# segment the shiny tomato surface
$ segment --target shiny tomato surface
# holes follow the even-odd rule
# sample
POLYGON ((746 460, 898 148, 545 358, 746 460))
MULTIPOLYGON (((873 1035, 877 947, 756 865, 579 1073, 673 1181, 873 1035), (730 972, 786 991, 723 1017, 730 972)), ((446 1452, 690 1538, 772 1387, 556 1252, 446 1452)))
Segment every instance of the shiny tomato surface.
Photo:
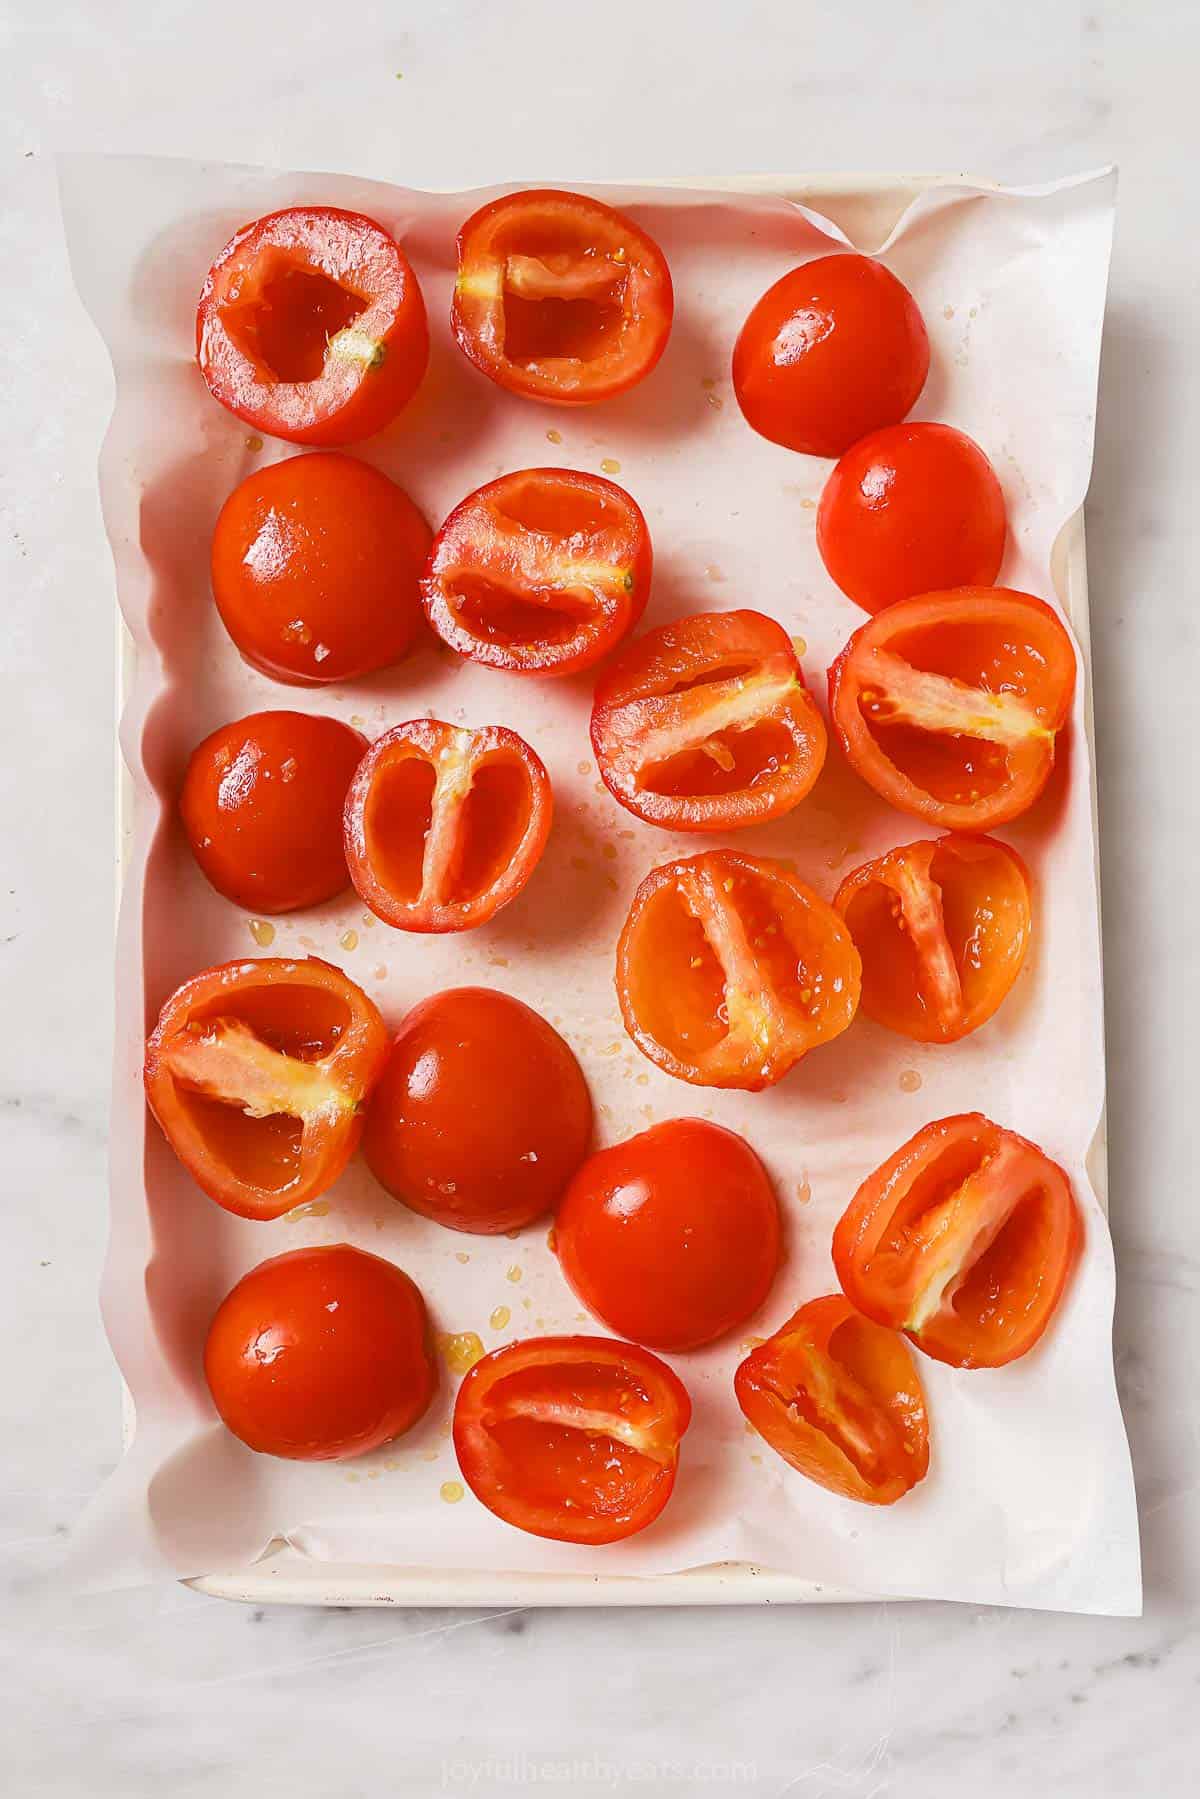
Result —
POLYGON ((222 1421, 241 1441, 260 1453, 297 1460, 344 1460, 365 1454, 406 1432, 426 1411, 436 1383, 425 1306, 420 1290, 402 1270, 386 1260, 344 1244, 297 1249, 259 1264, 232 1288, 212 1319, 203 1356, 206 1380, 222 1421))
POLYGON ((740 610, 694 614, 649 632, 623 649, 597 682, 591 725, 592 740, 602 778, 619 803, 647 822, 678 830, 725 830, 763 822, 789 811, 809 793, 824 763, 826 728, 806 685, 793 642, 779 624, 759 612, 740 610))
POLYGON ((692 1416, 687 1390, 670 1368, 647 1350, 601 1336, 527 1338, 495 1351, 474 1364, 458 1389, 452 1437, 460 1469, 478 1500, 505 1522, 540 1537, 599 1546, 629 1537, 652 1523, 667 1503, 675 1483, 681 1441, 692 1416))
POLYGON ((486 1234, 521 1228, 552 1208, 591 1146, 592 1103, 582 1071, 568 1044, 538 1013, 511 996, 484 988, 458 988, 436 994, 415 1007, 402 1023, 368 1112, 364 1153, 375 1177, 400 1202, 452 1229, 486 1234))
POLYGON ((452 330, 461 349, 484 374, 514 394, 564 404, 584 404, 616 396, 642 380, 656 365, 666 346, 673 315, 673 292, 668 264, 656 243, 625 214, 584 195, 554 190, 532 190, 505 196, 484 206, 463 225, 458 238, 459 264, 451 315, 452 330))
POLYGON ((425 373, 430 341, 419 283, 402 249, 380 225, 359 214, 328 207, 295 207, 271 214, 238 231, 221 252, 206 277, 196 316, 198 364, 213 396, 232 413, 259 431, 296 443, 332 446, 359 441, 385 427, 410 399, 425 373))
POLYGON ((171 1147, 204 1192, 227 1210, 254 1219, 272 1219, 322 1194, 344 1169, 362 1133, 362 1106, 384 1066, 388 1033, 374 1004, 342 971, 318 959, 257 958, 211 967, 184 983, 167 1001, 147 1044, 144 1074, 148 1102, 171 1147))

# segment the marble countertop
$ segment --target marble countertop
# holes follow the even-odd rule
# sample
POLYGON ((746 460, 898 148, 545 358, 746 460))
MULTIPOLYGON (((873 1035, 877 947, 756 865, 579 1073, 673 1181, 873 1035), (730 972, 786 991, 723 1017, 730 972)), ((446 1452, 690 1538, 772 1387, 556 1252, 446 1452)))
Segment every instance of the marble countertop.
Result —
POLYGON ((0 1125, 8 1221, 0 1410, 5 1424, 0 1506, 0 1713, 13 1792, 89 1799, 457 1792, 749 1791, 759 1795, 1171 1798, 1193 1791, 1200 1746, 1200 1451, 1193 1373, 1200 1354, 1194 1168, 1189 1133, 1197 996, 1195 453, 1200 397, 1194 326, 1200 247, 1191 228, 1199 17, 1187 0, 1145 6, 1036 0, 780 6, 777 0, 614 0, 595 10, 546 0, 361 2, 339 21, 281 1, 10 0, 0 24, 0 172, 6 339, 0 361, 0 552, 7 623, 0 660, 4 1019, 0 1040, 0 1125), (1037 180, 1117 159, 1123 173, 1088 528, 1101 789, 1110 1071, 1111 1201, 1119 1269, 1117 1360, 1139 1485, 1146 1575, 1146 1616, 1121 1622, 929 1605, 624 1613, 247 1610, 173 1587, 64 1602, 40 1582, 64 1532, 117 1456, 118 1388, 94 1302, 104 1238, 112 912, 112 582, 93 473, 111 391, 103 354, 73 295, 62 247, 49 151, 64 146, 352 170, 430 187, 545 174, 564 180, 813 168, 966 170, 1007 180, 1037 180))

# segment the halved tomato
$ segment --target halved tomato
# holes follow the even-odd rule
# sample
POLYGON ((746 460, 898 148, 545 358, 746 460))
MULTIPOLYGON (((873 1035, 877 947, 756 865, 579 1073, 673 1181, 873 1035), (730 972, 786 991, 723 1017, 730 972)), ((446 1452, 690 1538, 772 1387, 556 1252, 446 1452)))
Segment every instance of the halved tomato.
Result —
POLYGON ((564 1336, 525 1339, 493 1352, 474 1364, 460 1386, 454 1411, 453 1441, 461 1472, 477 1498, 503 1521, 542 1538, 596 1545, 614 1542, 646 1528, 665 1507, 675 1483, 680 1443, 691 1419, 691 1403, 685 1387, 670 1368, 647 1350, 601 1336, 564 1336))
POLYGON ((806 687, 793 642, 779 624, 759 612, 742 610, 696 614, 655 629, 626 647, 597 683, 590 730, 601 776, 616 799, 638 817, 668 829, 723 830, 764 822, 790 810, 811 791, 823 764, 826 745, 825 725, 806 687))
POLYGON ((426 313, 417 279, 402 249, 381 226, 363 215, 330 207, 295 207, 276 212, 240 229, 223 249, 207 274, 198 305, 196 327, 198 364, 214 398, 253 428, 287 441, 330 446, 356 442, 382 429, 412 397, 426 369, 429 347, 426 313))
POLYGON ((427 618, 440 638, 464 657, 516 674, 549 675, 575 673, 597 662, 630 630, 646 607, 653 556, 644 516, 628 492, 601 477, 570 469, 534 468, 505 475, 473 492, 454 509, 435 538, 422 589, 427 618))
POLYGON ((318 959, 261 958, 213 966, 184 983, 167 1001, 147 1044, 144 1074, 148 1103, 173 1150, 204 1192, 227 1210, 252 1219, 272 1219, 322 1194, 344 1169, 362 1134, 364 1103, 382 1071, 388 1048, 387 1030, 375 1005, 340 969, 318 959))
POLYGON ((833 908, 780 862, 719 849, 652 869, 637 891, 618 943, 616 987, 626 1030, 646 1056, 667 1072, 693 1084, 759 1090, 776 1082, 811 1049, 838 1036, 851 1023, 859 1000, 861 964, 850 934, 833 908))
POLYGON ((1053 608, 1033 596, 1009 589, 964 588, 902 600, 874 616, 854 634, 829 671, 830 706, 835 729, 854 770, 888 802, 935 825, 958 831, 985 831, 1028 810, 1044 788, 1053 767, 1056 735, 1069 717, 1077 661, 1071 640, 1053 608))
POLYGON ((951 835, 904 845, 854 870, 841 884, 833 903, 848 925, 863 961, 862 1010, 878 1023, 920 1042, 945 1043, 959 1040, 989 1020, 1008 993, 1023 964, 1032 933, 1031 899, 1025 866, 1015 852, 993 839, 951 835))
POLYGON ((893 1504, 926 1477, 929 1461, 929 1436, 925 1397, 913 1358, 899 1335, 858 1314, 840 1294, 819 1298, 803 1306, 767 1340, 755 1347, 734 1373, 737 1402, 748 1421, 783 1460, 816 1483, 841 1496, 875 1505, 893 1504))
POLYGON ((1027 1353, 1043 1334, 1061 1298, 1081 1241, 1082 1225, 1068 1176, 1040 1148, 976 1112, 937 1120, 924 1127, 863 1182, 835 1229, 832 1254, 841 1286, 852 1304, 877 1322, 901 1330, 929 1356, 957 1367, 995 1367, 1027 1353))
POLYGON ((396 928, 423 933, 468 930, 488 920, 523 889, 540 857, 552 822, 552 790, 546 769, 532 748, 513 731, 496 725, 469 731, 434 719, 417 719, 397 726, 376 740, 360 763, 347 795, 344 824, 347 863, 356 891, 376 915, 396 928))
POLYGON ((531 190, 502 197, 480 208, 461 228, 458 239, 459 266, 451 314, 452 330, 463 352, 490 378, 513 393, 564 404, 590 403, 622 393, 649 374, 665 350, 673 315, 673 292, 668 265, 658 245, 628 217, 598 201, 572 192, 531 190))

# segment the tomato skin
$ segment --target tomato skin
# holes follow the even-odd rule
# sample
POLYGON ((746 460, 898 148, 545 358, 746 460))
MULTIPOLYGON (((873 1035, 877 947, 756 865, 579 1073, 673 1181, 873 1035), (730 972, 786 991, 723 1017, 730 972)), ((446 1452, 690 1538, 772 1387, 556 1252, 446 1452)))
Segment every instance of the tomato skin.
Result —
POLYGON ((929 1436, 925 1398, 917 1368, 901 1337, 860 1315, 839 1293, 808 1302, 740 1364, 735 1374, 735 1394, 747 1420, 781 1458, 808 1478, 839 1496, 874 1505, 893 1505, 925 1477, 929 1463, 929 1436))
POLYGON ((545 189, 506 195, 483 206, 462 226, 458 238, 459 267, 451 314, 452 331, 462 351, 484 374, 510 392, 541 401, 567 405, 588 404, 623 393, 650 374, 666 347, 675 306, 669 269, 660 248, 632 219, 599 201, 575 193, 545 189))
POLYGON ((351 777, 366 747, 365 737, 336 719, 284 711, 257 713, 220 727, 199 743, 190 756, 180 795, 180 812, 192 853, 206 879, 222 896, 247 909, 275 915, 316 905, 335 896, 349 884, 342 838, 342 813, 351 777))
POLYGON ((476 1498, 504 1522, 543 1538, 594 1545, 619 1541, 649 1526, 666 1505, 675 1483, 681 1441, 692 1416, 687 1390, 669 1367, 645 1349, 602 1336, 563 1336, 524 1339, 490 1353, 474 1364, 460 1386, 454 1411, 453 1440, 460 1471, 476 1498), (616 1421, 620 1436, 604 1429, 616 1421))
POLYGON ((222 1421, 235 1436, 259 1453, 295 1460, 347 1460, 367 1453, 405 1433, 426 1411, 436 1383, 424 1299, 412 1279, 389 1261, 345 1244, 300 1248, 258 1264, 228 1294, 211 1321, 204 1352, 205 1378, 222 1421))
POLYGON ((474 491, 453 510, 435 537, 421 591, 429 624, 444 643, 468 659, 514 674, 541 676, 574 674, 598 662, 634 627, 646 605, 652 573, 652 548, 644 515, 630 495, 614 483, 581 471, 536 467, 508 474, 474 491), (556 609, 550 602, 557 593, 571 595, 570 609, 556 609))
POLYGON ((732 378, 739 405, 748 423, 761 435, 793 451, 836 458, 866 434, 902 420, 916 402, 929 370, 929 344, 922 315, 910 292, 882 263, 854 253, 837 253, 809 261, 781 277, 756 303, 742 328, 733 351, 732 378))
POLYGON ((412 1009, 403 1022, 370 1105, 363 1147, 371 1172, 395 1199, 448 1228, 487 1235, 523 1227, 552 1208, 591 1146, 593 1105, 584 1076, 569 1045, 538 1013, 509 995, 483 988, 458 988, 435 994, 412 1009))
POLYGON ((255 429, 290 442, 333 447, 358 441, 382 429, 408 403, 424 375, 430 349, 426 312, 417 279, 403 251, 383 228, 363 215, 328 207, 298 207, 275 212, 236 232, 212 265, 201 292, 196 319, 197 360, 210 392, 226 409, 255 429))
POLYGON ((387 1030, 374 1003, 339 968, 318 959, 256 958, 214 966, 187 980, 169 997, 147 1042, 144 1075, 148 1104, 175 1153, 201 1189, 226 1210, 251 1219, 274 1219, 325 1192, 345 1168, 361 1136, 363 1104, 381 1071, 387 1051, 387 1030))
POLYGON ((871 614, 910 596, 962 587, 991 586, 1002 564, 1007 528, 1006 508, 1000 484, 983 450, 965 434, 941 423, 910 423, 885 428, 859 440, 843 455, 824 486, 817 515, 817 544, 829 575, 848 597, 871 614))
POLYGON ((768 821, 793 809, 811 790, 825 761, 826 727, 808 691, 792 640, 777 622, 758 612, 742 610, 690 615, 653 630, 626 646, 597 681, 590 732, 600 774, 613 797, 633 815, 663 828, 694 831, 725 830, 768 821))
POLYGON ((838 1279, 850 1303, 877 1322, 902 1331, 928 1356, 956 1367, 998 1367, 1028 1353, 1043 1334, 1063 1294, 1081 1243, 1082 1225, 1069 1178, 1039 1147, 975 1112, 932 1121, 905 1143, 863 1182, 834 1231, 833 1257, 838 1279))
POLYGON ((751 1317, 767 1296, 781 1257, 777 1199, 763 1165, 745 1140, 733 1132, 698 1119, 674 1119, 594 1154, 576 1173, 555 1216, 555 1248, 565 1277, 583 1305, 619 1336, 666 1352, 686 1351, 716 1339, 751 1317))

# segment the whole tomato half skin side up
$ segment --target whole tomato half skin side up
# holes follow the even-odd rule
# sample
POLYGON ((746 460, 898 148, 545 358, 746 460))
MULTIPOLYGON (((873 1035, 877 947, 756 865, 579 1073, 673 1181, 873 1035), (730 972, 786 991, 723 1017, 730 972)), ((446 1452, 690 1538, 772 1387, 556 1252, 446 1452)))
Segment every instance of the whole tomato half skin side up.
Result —
POLYGON ((651 373, 665 349, 673 317, 673 291, 668 264, 657 244, 630 218, 597 200, 561 190, 531 190, 499 198, 480 208, 461 228, 458 239, 459 266, 451 314, 452 331, 462 351, 485 375, 512 393, 551 403, 577 406, 611 398, 628 390, 651 373))
POLYGON ((827 731, 808 690, 793 642, 777 622, 758 612, 739 610, 686 616, 649 632, 625 647, 597 680, 590 731, 600 773, 613 798, 637 817, 663 828, 694 831, 725 830, 768 821, 789 811, 811 792, 824 763, 827 731))
POLYGON ((418 389, 428 361, 429 333, 419 282, 401 248, 381 226, 363 215, 327 207, 297 207, 270 214, 237 232, 211 266, 199 299, 196 324, 197 360, 211 394, 230 412, 258 431, 294 443, 332 447, 360 441, 388 425, 418 389))
POLYGON ((1044 1333, 1065 1291, 1082 1239, 1082 1222, 1068 1175, 1037 1146, 975 1112, 937 1120, 924 1127, 863 1182, 834 1231, 833 1258, 839 1281, 850 1303, 876 1321, 903 1332, 928 1356, 955 1367, 999 1367, 1029 1352, 1044 1333))
POLYGON ((227 1210, 249 1219, 272 1219, 320 1196, 342 1173, 361 1137, 364 1104, 382 1070, 387 1051, 387 1030, 374 1003, 342 971, 318 959, 257 958, 214 966, 184 983, 167 1001, 147 1042, 144 1078, 149 1106, 177 1157, 203 1191, 227 1210))
POLYGON ((471 1367, 459 1389, 454 1412, 453 1441, 460 1470, 475 1496, 501 1520, 538 1537, 590 1545, 611 1543, 638 1533, 658 1518, 674 1489, 681 1441, 692 1417, 688 1392, 672 1370, 647 1350, 606 1337, 569 1336, 524 1339, 490 1353, 471 1367))
POLYGON ((503 476, 468 495, 450 514, 435 538, 422 587, 427 619, 440 639, 465 658, 512 674, 548 676, 576 674, 598 662, 633 628, 646 606, 652 574, 652 547, 644 516, 631 495, 611 481, 577 470, 534 467, 503 476))
POLYGON ((777 1454, 800 1473, 839 1496, 874 1505, 892 1505, 921 1482, 929 1467, 929 1433, 925 1397, 914 1360, 901 1337, 858 1314, 840 1294, 819 1298, 804 1305, 766 1341, 756 1346, 736 1370, 734 1385, 739 1406, 749 1423, 777 1454))

